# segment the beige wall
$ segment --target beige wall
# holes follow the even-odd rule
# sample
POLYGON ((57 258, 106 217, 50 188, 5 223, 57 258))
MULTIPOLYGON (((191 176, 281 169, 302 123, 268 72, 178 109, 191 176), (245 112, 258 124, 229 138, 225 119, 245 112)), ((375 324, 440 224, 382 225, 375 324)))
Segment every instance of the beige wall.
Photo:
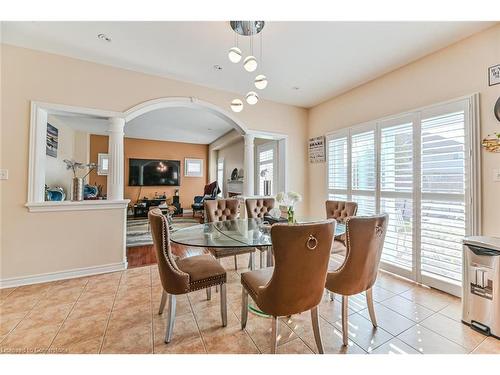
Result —
MULTIPOLYGON (((313 108, 309 112, 309 137, 323 135, 331 131, 439 102, 478 92, 480 93, 481 137, 500 129, 500 125, 493 115, 493 107, 500 94, 500 85, 488 87, 487 67, 500 63, 500 24, 489 29, 361 86, 313 108)), ((492 181, 492 168, 500 168, 500 155, 482 151, 482 196, 483 234, 500 236, 500 183, 492 181)), ((310 213, 314 215, 323 215, 326 196, 326 168, 323 164, 309 164, 309 201, 310 213)))
MULTIPOLYGON (((229 111, 229 104, 236 94, 219 91, 195 85, 51 54, 16 47, 3 44, 1 52, 2 112, 1 167, 9 169, 9 181, 1 181, 1 217, 2 223, 0 279, 5 279, 100 265, 122 261, 121 238, 124 234, 120 226, 123 222, 125 212, 120 210, 76 212, 29 213, 25 207, 27 190, 30 104, 31 100, 117 111, 123 111, 139 103, 155 98, 175 96, 196 97, 229 111)), ((236 115, 250 130, 271 130, 289 135, 288 159, 293 168, 289 176, 289 188, 306 195, 306 164, 307 110, 287 105, 261 100, 257 106, 247 106, 244 111, 236 115)))
MULTIPOLYGON (((124 199, 130 199, 133 204, 140 198, 146 197, 153 198, 156 192, 163 195, 164 191, 169 199, 175 194, 175 190, 179 188, 180 203, 183 208, 191 208, 195 195, 203 195, 204 186, 207 184, 208 164, 208 145, 177 142, 160 141, 131 138, 126 137, 124 141, 124 199), (128 185, 129 175, 129 159, 141 159, 180 160, 180 186, 145 186, 141 187, 128 185), (203 177, 184 177, 184 162, 185 158, 191 158, 202 159, 204 168, 203 177)), ((91 162, 97 163, 98 153, 107 153, 108 147, 108 137, 99 135, 91 135, 91 162)), ((103 192, 106 192, 107 176, 97 176, 97 171, 93 171, 90 175, 90 184, 99 184, 103 186, 103 192)))

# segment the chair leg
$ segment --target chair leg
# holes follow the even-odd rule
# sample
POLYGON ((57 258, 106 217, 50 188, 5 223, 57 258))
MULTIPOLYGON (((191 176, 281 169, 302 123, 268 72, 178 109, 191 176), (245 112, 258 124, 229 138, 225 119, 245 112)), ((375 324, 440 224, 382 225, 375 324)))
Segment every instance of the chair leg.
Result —
POLYGON ((220 285, 221 294, 220 292, 220 304, 221 310, 222 326, 225 327, 227 326, 227 307, 226 288, 226 284, 224 283, 220 285))
POLYGON ((346 346, 348 345, 348 296, 342 296, 342 327, 343 341, 343 345, 346 346))
MULTIPOLYGON (((216 294, 219 290, 219 286, 217 285, 216 284, 215 288, 216 294)), ((220 265, 221 263, 221 258, 217 258, 217 260, 219 263, 220 265)))
POLYGON ((248 267, 250 270, 254 270, 255 268, 255 252, 251 252, 249 256, 249 263, 248 267))
POLYGON ((235 270, 237 270, 238 266, 237 257, 235 254, 234 258, 234 262, 235 270))
POLYGON ((163 313, 165 306, 167 298, 167 293, 163 290, 159 309, 159 313, 157 314, 161 315, 163 313))
POLYGON ((372 288, 371 288, 366 291, 366 299, 368 307, 369 315, 373 326, 376 327, 377 327, 377 322, 374 308, 373 299, 373 293, 372 288))
POLYGON ((324 354, 319 323, 318 308, 317 306, 311 309, 311 318, 314 336, 317 348, 318 348, 318 353, 320 354, 324 354))
POLYGON ((259 255, 260 259, 260 267, 261 269, 264 268, 264 252, 262 251, 261 250, 259 255))
POLYGON ((272 337, 271 350, 271 354, 275 354, 277 350, 278 332, 278 327, 279 321, 277 317, 273 316, 272 319, 272 337))
POLYGON ((335 295, 334 293, 329 291, 329 295, 330 301, 334 301, 335 299, 335 295))
POLYGON ((169 303, 168 304, 168 310, 167 325, 165 337, 165 343, 169 343, 171 340, 173 332, 175 320, 176 310, 176 296, 172 294, 168 294, 169 303))
POLYGON ((245 288, 243 286, 242 288, 242 295, 241 314, 241 330, 245 329, 247 323, 248 313, 248 294, 245 288))
POLYGON ((206 294, 207 300, 211 300, 211 287, 207 287, 209 288, 206 288, 206 294))
POLYGON ((266 267, 270 267, 273 266, 273 259, 272 248, 273 247, 269 246, 267 252, 266 267))

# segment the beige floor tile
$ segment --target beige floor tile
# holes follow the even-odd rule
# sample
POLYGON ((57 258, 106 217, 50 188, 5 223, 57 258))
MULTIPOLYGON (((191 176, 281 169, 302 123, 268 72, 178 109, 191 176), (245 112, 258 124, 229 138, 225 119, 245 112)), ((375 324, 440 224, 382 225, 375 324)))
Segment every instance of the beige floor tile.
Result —
POLYGON ((195 313, 196 320, 200 330, 204 335, 209 335, 224 331, 234 326, 240 327, 240 322, 237 316, 229 309, 227 313, 227 326, 222 328, 222 320, 219 306, 216 307, 212 307, 200 310, 195 310, 194 315, 195 313))
MULTIPOLYGON (((342 305, 340 300, 331 301, 328 299, 324 299, 319 306, 319 314, 326 320, 331 323, 333 323, 340 319, 342 315, 342 305)), ((348 307, 348 314, 351 315, 355 313, 355 311, 348 307)))
POLYGON ((205 342, 207 352, 210 354, 257 354, 259 351, 245 330, 241 330, 240 325, 234 325, 220 330, 209 335, 203 334, 203 338, 205 342))
POLYGON ((460 299, 445 293, 441 292, 431 288, 420 286, 418 286, 400 294, 400 296, 410 300, 419 304, 429 309, 434 311, 438 311, 442 309, 451 303, 456 303, 460 299))
POLYGON ((0 304, 2 304, 5 299, 17 288, 14 287, 12 288, 6 288, 0 289, 0 304))
POLYGON ((101 353, 116 354, 145 354, 153 352, 152 329, 151 325, 137 325, 139 326, 130 327, 126 330, 122 330, 110 332, 106 332, 102 346, 101 353))
POLYGON ((492 337, 487 337, 478 347, 474 349, 473 354, 500 354, 500 340, 492 337))
POLYGON ((374 350, 369 353, 371 354, 421 354, 417 350, 406 344, 397 338, 393 338, 384 344, 380 346, 374 350))
MULTIPOLYGON (((191 305, 188 298, 186 293, 186 295, 176 295, 176 316, 192 313, 191 305)), ((152 298, 153 314, 158 315, 160 303, 161 303, 162 288, 153 288, 152 298)), ((164 314, 166 314, 168 310, 168 301, 164 310, 164 314)))
POLYGON ((448 317, 456 321, 461 322, 462 316, 462 304, 460 299, 456 300, 458 301, 453 302, 448 305, 443 309, 439 311, 439 313, 448 317))
POLYGON ((197 337, 180 343, 177 343, 175 340, 168 344, 163 343, 155 344, 154 349, 154 354, 205 354, 206 352, 201 337, 197 337))
POLYGON ((37 307, 46 307, 65 304, 72 303, 76 302, 78 298, 79 298, 83 291, 82 287, 76 286, 78 287, 65 288, 57 287, 59 288, 49 290, 47 294, 42 298, 37 305, 37 307))
POLYGON ((107 332, 110 332, 122 330, 126 330, 130 327, 141 325, 148 325, 152 324, 152 314, 151 307, 146 305, 137 305, 139 306, 134 306, 117 310, 113 310, 110 317, 107 329, 107 332))
POLYGON ((373 296, 373 300, 376 302, 381 302, 392 297, 396 295, 396 294, 392 292, 381 287, 375 286, 373 286, 372 289, 373 296))
POLYGON ((73 302, 68 304, 56 305, 52 306, 42 307, 36 306, 21 322, 18 327, 20 329, 34 329, 42 327, 46 325, 55 324, 62 324, 70 312, 73 307, 73 302))
POLYGON ((148 274, 140 274, 138 275, 127 276, 125 274, 121 279, 119 287, 120 290, 128 290, 136 288, 145 287, 150 287, 151 285, 151 276, 148 274))
MULTIPOLYGON (((277 354, 315 354, 300 338, 296 337, 296 338, 281 345, 277 346, 277 354)), ((260 352, 264 354, 270 354, 270 347, 260 352)))
POLYGON ((52 286, 51 291, 52 292, 58 289, 63 289, 79 287, 80 288, 84 288, 88 282, 89 281, 89 277, 82 277, 80 278, 76 278, 63 280, 55 281, 52 286))
MULTIPOLYGON (((413 321, 384 306, 384 305, 376 303, 374 304, 375 312, 376 317, 378 326, 393 335, 397 335, 414 325, 417 324, 413 321)), ((370 319, 368 308, 359 312, 361 315, 367 319, 370 319)))
POLYGON ((102 343, 103 337, 96 337, 87 340, 81 341, 71 342, 66 346, 62 347, 53 345, 48 349, 47 353, 50 354, 98 354, 102 343))
POLYGON ((485 336, 479 333, 462 323, 456 321, 438 313, 422 321, 421 325, 460 345, 471 351, 479 345, 485 338, 485 336))
POLYGON ((90 345, 90 341, 94 339, 99 339, 99 347, 105 330, 108 319, 99 316, 85 318, 72 320, 66 320, 59 331, 52 344, 50 349, 64 349, 66 348, 71 352, 78 349, 82 350, 90 345), (80 347, 76 344, 85 343, 80 347))
MULTIPOLYGON (((249 313, 247 324, 245 329, 253 341, 261 352, 265 352, 271 347, 272 322, 271 318, 262 317, 249 313)), ((297 338, 298 337, 284 322, 280 320, 278 330, 278 346, 284 344, 297 338)))
MULTIPOLYGON (((366 354, 366 352, 351 340, 349 338, 347 347, 343 345, 342 337, 342 333, 336 329, 330 324, 323 319, 320 319, 320 329, 324 351, 327 354, 366 354)), ((317 353, 317 348, 312 330, 313 329, 308 329, 308 330, 299 335, 299 336, 313 352, 317 353)))
POLYGON ((166 332, 166 316, 156 317, 153 320, 154 344, 155 348, 160 348, 166 345, 173 346, 174 345, 179 345, 187 342, 191 342, 197 338, 200 338, 200 333, 193 315, 191 314, 187 314, 176 317, 173 330, 171 342, 167 345, 164 341, 166 332))
POLYGON ((32 329, 19 329, 19 326, 13 331, 2 341, 1 345, 0 352, 5 353, 24 353, 31 354, 42 353, 47 350, 60 327, 57 323, 56 325, 46 325, 32 329))
POLYGON ((141 305, 146 306, 151 304, 151 287, 141 287, 132 290, 126 291, 118 291, 115 302, 113 308, 115 310, 141 305))
POLYGON ((379 272, 375 285, 377 287, 381 287, 386 290, 390 291, 397 294, 402 293, 416 286, 417 284, 405 279, 394 276, 384 272, 379 272))
POLYGON ((40 297, 44 295, 51 287, 52 285, 49 283, 43 283, 39 284, 35 284, 22 286, 16 288, 9 296, 11 298, 15 298, 27 296, 36 296, 40 297))
POLYGON ((419 324, 417 324, 398 336, 399 339, 412 347, 421 353, 426 354, 464 354, 468 353, 468 350, 461 346, 424 327, 419 324))
POLYGON ((416 303, 404 298, 399 296, 396 296, 382 302, 381 304, 417 323, 420 322, 430 316, 435 312, 422 306, 416 303))
POLYGON ((5 301, 0 307, 0 315, 15 313, 28 313, 40 300, 41 296, 37 295, 33 295, 21 296, 17 297, 12 295, 16 292, 14 291, 5 301))
POLYGON ((79 319, 87 317, 99 315, 100 316, 108 316, 111 311, 113 304, 114 300, 114 296, 110 295, 105 295, 92 299, 79 301, 74 305, 73 309, 67 319, 79 319))
MULTIPOLYGON (((359 314, 354 314, 348 317, 348 324, 349 338, 364 350, 369 352, 386 342, 390 340, 393 336, 380 327, 377 328, 373 327, 372 323, 359 314)), ((332 325, 342 333, 342 321, 340 319, 332 325)))
MULTIPOLYGON (((358 312, 362 310, 367 308, 367 304, 365 295, 363 294, 356 294, 358 295, 353 295, 348 297, 348 308, 353 312, 358 312)), ((342 296, 338 294, 335 294, 335 302, 340 304, 341 305, 342 300, 342 296)))
POLYGON ((24 312, 19 313, 1 314, 0 315, 0 336, 4 336, 6 335, 18 325, 21 321, 27 314, 24 312))

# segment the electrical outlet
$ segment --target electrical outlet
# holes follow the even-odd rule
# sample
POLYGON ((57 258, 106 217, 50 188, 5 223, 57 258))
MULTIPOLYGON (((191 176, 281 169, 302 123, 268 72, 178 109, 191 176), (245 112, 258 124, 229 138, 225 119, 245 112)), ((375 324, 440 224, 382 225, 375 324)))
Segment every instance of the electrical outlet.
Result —
POLYGON ((496 182, 500 182, 500 169, 493 169, 493 181, 496 182))
POLYGON ((8 170, 6 169, 0 169, 0 180, 8 180, 8 170))

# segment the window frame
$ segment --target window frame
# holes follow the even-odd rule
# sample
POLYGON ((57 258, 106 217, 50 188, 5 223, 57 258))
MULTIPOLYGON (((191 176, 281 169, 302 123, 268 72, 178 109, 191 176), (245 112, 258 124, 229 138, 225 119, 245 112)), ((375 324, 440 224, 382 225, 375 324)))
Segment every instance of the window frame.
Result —
POLYGON ((461 287, 452 283, 423 275, 421 271, 420 224, 421 203, 425 196, 432 197, 431 193, 422 194, 420 189, 421 183, 421 128, 422 118, 428 118, 448 111, 452 112, 458 109, 464 111, 465 147, 465 167, 466 181, 464 198, 466 221, 465 225, 466 235, 480 235, 482 230, 481 215, 481 173, 480 138, 479 93, 470 95, 438 103, 337 130, 325 134, 326 152, 325 174, 326 186, 326 200, 332 194, 341 194, 346 195, 348 200, 352 199, 352 136, 366 131, 370 129, 374 129, 376 183, 375 188, 375 212, 380 212, 380 203, 382 198, 394 198, 410 196, 412 200, 413 217, 412 244, 413 263, 411 272, 401 272, 402 268, 385 262, 381 262, 381 268, 386 270, 445 291, 455 295, 461 295, 461 287), (405 119, 413 123, 413 188, 411 193, 382 191, 381 184, 381 132, 384 128, 404 123, 405 119), (333 139, 339 139, 347 136, 347 189, 330 189, 329 182, 329 167, 330 163, 329 142, 333 139))

